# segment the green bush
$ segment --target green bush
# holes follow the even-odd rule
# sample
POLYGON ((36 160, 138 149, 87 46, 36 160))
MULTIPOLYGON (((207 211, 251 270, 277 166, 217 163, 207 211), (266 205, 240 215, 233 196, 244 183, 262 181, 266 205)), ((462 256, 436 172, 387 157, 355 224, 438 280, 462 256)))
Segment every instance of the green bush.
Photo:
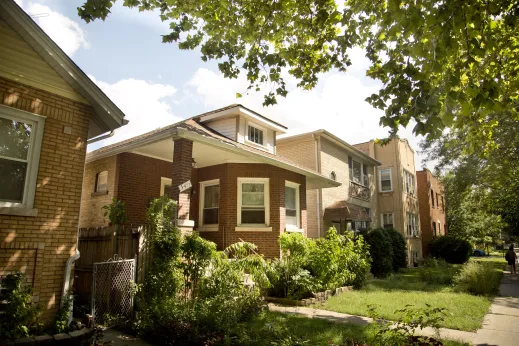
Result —
POLYGON ((456 290, 477 295, 495 295, 498 291, 502 275, 502 271, 496 270, 491 264, 474 262, 471 261, 464 265, 457 276, 455 276, 454 281, 456 290))
POLYGON ((400 232, 396 230, 391 228, 392 229, 383 229, 391 240, 393 253, 392 262, 393 267, 393 271, 397 272, 399 269, 407 267, 407 249, 406 242, 404 238, 400 232))
POLYGON ((385 230, 378 228, 380 229, 375 229, 367 233, 366 238, 366 242, 369 244, 371 260, 371 273, 377 277, 383 278, 388 276, 393 271, 393 251, 391 238, 385 230))
POLYGON ((448 285, 452 284, 454 277, 457 273, 457 269, 442 259, 426 258, 422 263, 423 268, 418 272, 420 280, 429 284, 448 285))
POLYGON ((450 236, 443 236, 432 240, 429 244, 430 252, 433 257, 443 259, 449 263, 456 264, 462 264, 468 261, 470 257, 472 251, 472 247, 468 241, 450 236))

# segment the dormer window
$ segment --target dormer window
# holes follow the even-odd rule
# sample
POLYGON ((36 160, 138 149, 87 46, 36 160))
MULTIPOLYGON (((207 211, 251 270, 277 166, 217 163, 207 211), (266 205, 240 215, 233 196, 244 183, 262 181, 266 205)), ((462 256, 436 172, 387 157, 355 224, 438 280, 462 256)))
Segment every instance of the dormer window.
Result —
POLYGON ((263 142, 264 135, 263 130, 262 130, 255 126, 249 124, 248 127, 248 139, 249 141, 257 144, 263 146, 264 144, 264 140, 263 142))

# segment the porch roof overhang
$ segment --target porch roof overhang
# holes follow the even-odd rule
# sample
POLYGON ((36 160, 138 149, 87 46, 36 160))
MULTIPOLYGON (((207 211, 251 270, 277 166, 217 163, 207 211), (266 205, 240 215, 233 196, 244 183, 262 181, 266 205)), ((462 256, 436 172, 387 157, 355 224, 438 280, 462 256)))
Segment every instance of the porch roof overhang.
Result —
POLYGON ((364 221, 371 222, 372 220, 362 207, 353 204, 345 201, 337 201, 332 204, 325 209, 324 215, 324 219, 330 221, 343 220, 360 221, 364 221))
POLYGON ((88 154, 86 161, 89 162, 126 152, 134 153, 172 162, 174 146, 174 139, 183 138, 193 142, 193 158, 196 163, 196 167, 200 168, 225 163, 258 163, 267 164, 301 174, 307 178, 307 189, 338 187, 341 184, 318 173, 300 166, 274 154, 233 141, 213 132, 209 129, 193 120, 186 121, 155 131, 146 135, 139 136, 132 139, 103 148, 88 154))

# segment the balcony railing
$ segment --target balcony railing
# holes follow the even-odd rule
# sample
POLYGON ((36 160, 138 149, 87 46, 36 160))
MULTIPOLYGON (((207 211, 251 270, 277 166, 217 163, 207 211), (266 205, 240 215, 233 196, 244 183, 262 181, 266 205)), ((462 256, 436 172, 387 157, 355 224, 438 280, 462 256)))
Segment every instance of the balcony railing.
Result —
POLYGON ((364 186, 360 184, 350 181, 349 195, 352 197, 362 199, 368 201, 370 200, 370 191, 369 187, 364 186))

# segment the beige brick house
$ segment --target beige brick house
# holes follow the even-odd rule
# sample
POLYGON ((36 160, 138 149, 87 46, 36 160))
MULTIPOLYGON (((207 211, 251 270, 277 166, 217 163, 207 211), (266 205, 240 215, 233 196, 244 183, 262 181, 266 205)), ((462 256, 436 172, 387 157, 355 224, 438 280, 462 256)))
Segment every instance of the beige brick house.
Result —
POLYGON ((43 306, 42 322, 49 322, 57 311, 64 289, 69 283, 65 281, 67 264, 77 257, 76 246, 83 173, 86 152, 87 140, 119 127, 125 123, 123 114, 108 98, 33 21, 13 0, 2 0, 0 4, 0 278, 17 270, 25 272, 34 290, 33 300, 43 306))
POLYGON ((373 141, 353 145, 358 149, 382 163, 377 169, 376 187, 377 195, 377 218, 382 227, 391 227, 397 229, 406 238, 409 264, 411 265, 422 258, 422 247, 420 227, 420 220, 416 180, 415 159, 415 153, 406 139, 395 138, 386 145, 377 144, 373 141))
POLYGON ((426 257, 429 253, 429 243, 434 237, 444 235, 447 233, 447 228, 445 212, 445 202, 443 186, 439 180, 427 169, 416 172, 417 176, 418 190, 418 196, 420 212, 420 220, 422 241, 423 253, 426 257))
POLYGON ((144 134, 100 149, 88 154, 83 188, 80 227, 98 227, 106 225, 107 220, 102 217, 101 207, 106 204, 114 197, 126 203, 130 223, 141 224, 145 221, 145 212, 151 199, 156 198, 166 193, 179 202, 178 223, 184 230, 196 230, 204 237, 215 242, 220 250, 240 240, 254 242, 266 257, 277 257, 280 253, 278 241, 279 235, 286 231, 307 233, 307 189, 338 187, 340 183, 309 168, 277 155, 277 135, 286 132, 285 127, 241 105, 230 105, 144 134))
POLYGON ((377 211, 376 174, 376 167, 380 165, 378 161, 325 130, 319 130, 312 132, 278 139, 277 144, 278 154, 292 160, 305 167, 314 170, 335 181, 342 183, 339 187, 328 189, 307 189, 308 236, 315 238, 325 236, 326 232, 332 225, 342 232, 346 229, 360 230, 378 226, 377 211))

